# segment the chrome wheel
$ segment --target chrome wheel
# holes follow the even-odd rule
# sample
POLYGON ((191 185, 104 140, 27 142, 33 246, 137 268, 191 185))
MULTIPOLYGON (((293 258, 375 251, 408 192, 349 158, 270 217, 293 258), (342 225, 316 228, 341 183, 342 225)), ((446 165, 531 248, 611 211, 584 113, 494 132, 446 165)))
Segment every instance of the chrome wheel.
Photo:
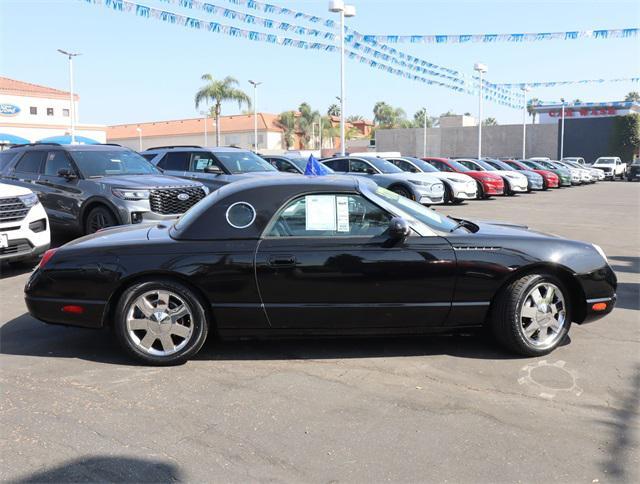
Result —
POLYGON ((181 297, 168 290, 155 290, 147 292, 136 298, 127 312, 126 327, 129 338, 137 348, 147 354, 155 356, 166 356, 176 353, 185 347, 193 335, 194 324, 192 310, 181 297))
POLYGON ((524 337, 529 344, 541 349, 553 346, 563 334, 563 329, 566 323, 567 310, 564 297, 558 286, 547 282, 541 282, 533 287, 524 298, 520 308, 520 323, 524 337))

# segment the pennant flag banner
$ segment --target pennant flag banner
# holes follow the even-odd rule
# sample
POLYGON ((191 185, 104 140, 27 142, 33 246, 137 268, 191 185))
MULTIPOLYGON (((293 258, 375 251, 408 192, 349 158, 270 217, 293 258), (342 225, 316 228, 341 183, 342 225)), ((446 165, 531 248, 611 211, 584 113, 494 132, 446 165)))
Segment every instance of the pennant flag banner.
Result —
POLYGON ((474 43, 488 43, 507 42, 514 43, 533 42, 549 40, 607 39, 618 39, 637 38, 640 32, 640 28, 626 28, 624 29, 611 29, 532 33, 494 34, 465 34, 443 35, 367 35, 357 34, 360 40, 367 41, 373 41, 392 44, 397 43, 453 44, 474 43))
MULTIPOLYGON (((640 103, 633 101, 605 102, 577 102, 547 101, 537 101, 534 106, 543 106, 553 108, 561 108, 563 104, 567 107, 583 109, 598 108, 607 108, 622 109, 631 108, 640 103)), ((530 100, 527 104, 534 105, 530 100)))
POLYGON ((640 82, 640 77, 632 77, 628 78, 602 79, 576 80, 555 81, 543 82, 513 83, 500 83, 498 84, 486 83, 493 87, 500 87, 500 86, 513 89, 517 88, 522 89, 525 87, 531 88, 550 87, 578 84, 598 84, 607 83, 630 82, 635 83, 640 82))

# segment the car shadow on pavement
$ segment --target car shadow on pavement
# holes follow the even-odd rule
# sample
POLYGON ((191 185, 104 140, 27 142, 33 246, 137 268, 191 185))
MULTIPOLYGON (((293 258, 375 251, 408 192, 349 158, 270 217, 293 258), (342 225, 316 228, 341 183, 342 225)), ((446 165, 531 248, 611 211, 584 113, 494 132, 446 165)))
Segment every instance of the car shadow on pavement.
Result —
POLYGON ((64 463, 51 468, 24 476, 11 481, 15 483, 73 483, 106 482, 158 483, 163 482, 181 482, 185 480, 179 468, 173 463, 162 461, 142 459, 122 456, 87 456, 64 463))
POLYGON ((640 365, 636 365, 633 377, 625 394, 619 391, 617 403, 611 407, 611 415, 609 419, 599 421, 599 423, 609 428, 609 434, 606 459, 601 463, 601 467, 608 477, 618 482, 632 482, 633 476, 629 476, 629 461, 638 445, 634 432, 637 428, 637 420, 639 416, 640 402, 640 365))
POLYGON ((615 272, 623 272, 640 274, 640 257, 630 256, 609 256, 610 263, 612 268, 615 272), (622 264, 616 264, 616 262, 620 263, 622 264))
POLYGON ((617 297, 616 308, 636 310, 640 310, 640 283, 624 283, 618 283, 617 291, 616 289, 617 297))
MULTIPOLYGON (((405 337, 365 337, 223 341, 211 336, 194 359, 201 360, 259 360, 377 358, 441 355, 445 354, 462 358, 481 359, 521 359, 522 357, 509 353, 498 346, 489 338, 479 333, 444 335, 440 334, 405 337)), ((26 313, 2 325, 0 329, 0 353, 9 355, 32 356, 50 358, 74 358, 101 363, 139 366, 137 362, 125 355, 110 330, 96 330, 50 325, 37 321, 26 313)))

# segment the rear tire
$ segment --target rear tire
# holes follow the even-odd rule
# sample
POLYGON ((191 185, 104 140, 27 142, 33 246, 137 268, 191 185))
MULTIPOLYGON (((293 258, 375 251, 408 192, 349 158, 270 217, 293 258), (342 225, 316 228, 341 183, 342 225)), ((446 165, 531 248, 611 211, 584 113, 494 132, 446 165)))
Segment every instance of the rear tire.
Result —
POLYGON ((125 290, 116 307, 113 326, 119 343, 130 356, 143 363, 158 366, 178 365, 185 362, 199 351, 207 338, 209 323, 204 305, 191 289, 176 281, 164 279, 153 281, 144 281, 134 284, 125 290))
POLYGON ((116 218, 110 209, 103 206, 99 206, 92 209, 91 210, 85 219, 84 230, 85 235, 92 234, 102 229, 118 225, 116 218))
POLYGON ((390 189, 390 190, 397 194, 405 197, 411 200, 415 199, 414 198, 411 194, 409 190, 404 187, 400 186, 395 186, 390 189))
POLYGON ((571 323, 571 310, 568 292, 560 280, 549 274, 530 274, 516 280, 501 290, 494 301, 490 315, 490 322, 494 335, 501 345, 510 351, 525 356, 540 356, 550 353, 561 344, 568 334, 571 323))

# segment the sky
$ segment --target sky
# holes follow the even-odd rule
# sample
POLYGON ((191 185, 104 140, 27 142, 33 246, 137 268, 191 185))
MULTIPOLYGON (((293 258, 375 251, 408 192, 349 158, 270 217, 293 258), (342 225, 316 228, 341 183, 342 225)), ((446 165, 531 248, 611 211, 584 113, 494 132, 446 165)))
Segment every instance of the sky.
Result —
MULTIPOLYGON (((76 91, 80 96, 79 119, 80 123, 115 124, 156 121, 199 116, 193 102, 204 72, 220 78, 230 75, 239 80, 241 88, 252 96, 249 78, 263 82, 258 91, 258 111, 277 113, 297 107, 303 101, 324 113, 339 94, 339 54, 265 44, 208 32, 188 29, 129 14, 109 11, 104 6, 87 4, 84 0, 0 0, 0 75, 57 88, 68 90, 68 64, 57 48, 81 52, 74 65, 76 91)), ((347 20, 349 26, 364 34, 464 34, 540 32, 640 27, 640 1, 608 0, 385 0, 351 0, 357 10, 357 16, 347 20)), ((474 61, 488 64, 487 79, 493 82, 523 82, 636 77, 640 75, 640 38, 627 39, 555 41, 459 45, 398 44, 394 47, 439 65, 454 68, 471 75, 474 61)), ((424 105, 434 117, 446 111, 478 113, 477 97, 400 78, 349 60, 346 65, 346 115, 359 114, 371 120, 373 105, 380 100, 403 109, 410 117, 424 105)), ((640 91, 638 83, 608 83, 535 89, 529 95, 543 100, 578 99, 585 101, 617 101, 631 90, 640 91)), ((327 11, 328 0, 268 1, 274 4, 327 18, 338 16, 327 11)), ((485 101, 484 117, 495 117, 500 124, 521 123, 522 111, 485 101)), ((138 3, 186 14, 193 12, 155 0, 133 0, 138 3)), ((246 28, 245 24, 195 11, 192 15, 246 28)), ((228 0, 207 0, 213 4, 243 10, 228 0)), ((241 113, 236 103, 223 106, 223 114, 241 113)))

